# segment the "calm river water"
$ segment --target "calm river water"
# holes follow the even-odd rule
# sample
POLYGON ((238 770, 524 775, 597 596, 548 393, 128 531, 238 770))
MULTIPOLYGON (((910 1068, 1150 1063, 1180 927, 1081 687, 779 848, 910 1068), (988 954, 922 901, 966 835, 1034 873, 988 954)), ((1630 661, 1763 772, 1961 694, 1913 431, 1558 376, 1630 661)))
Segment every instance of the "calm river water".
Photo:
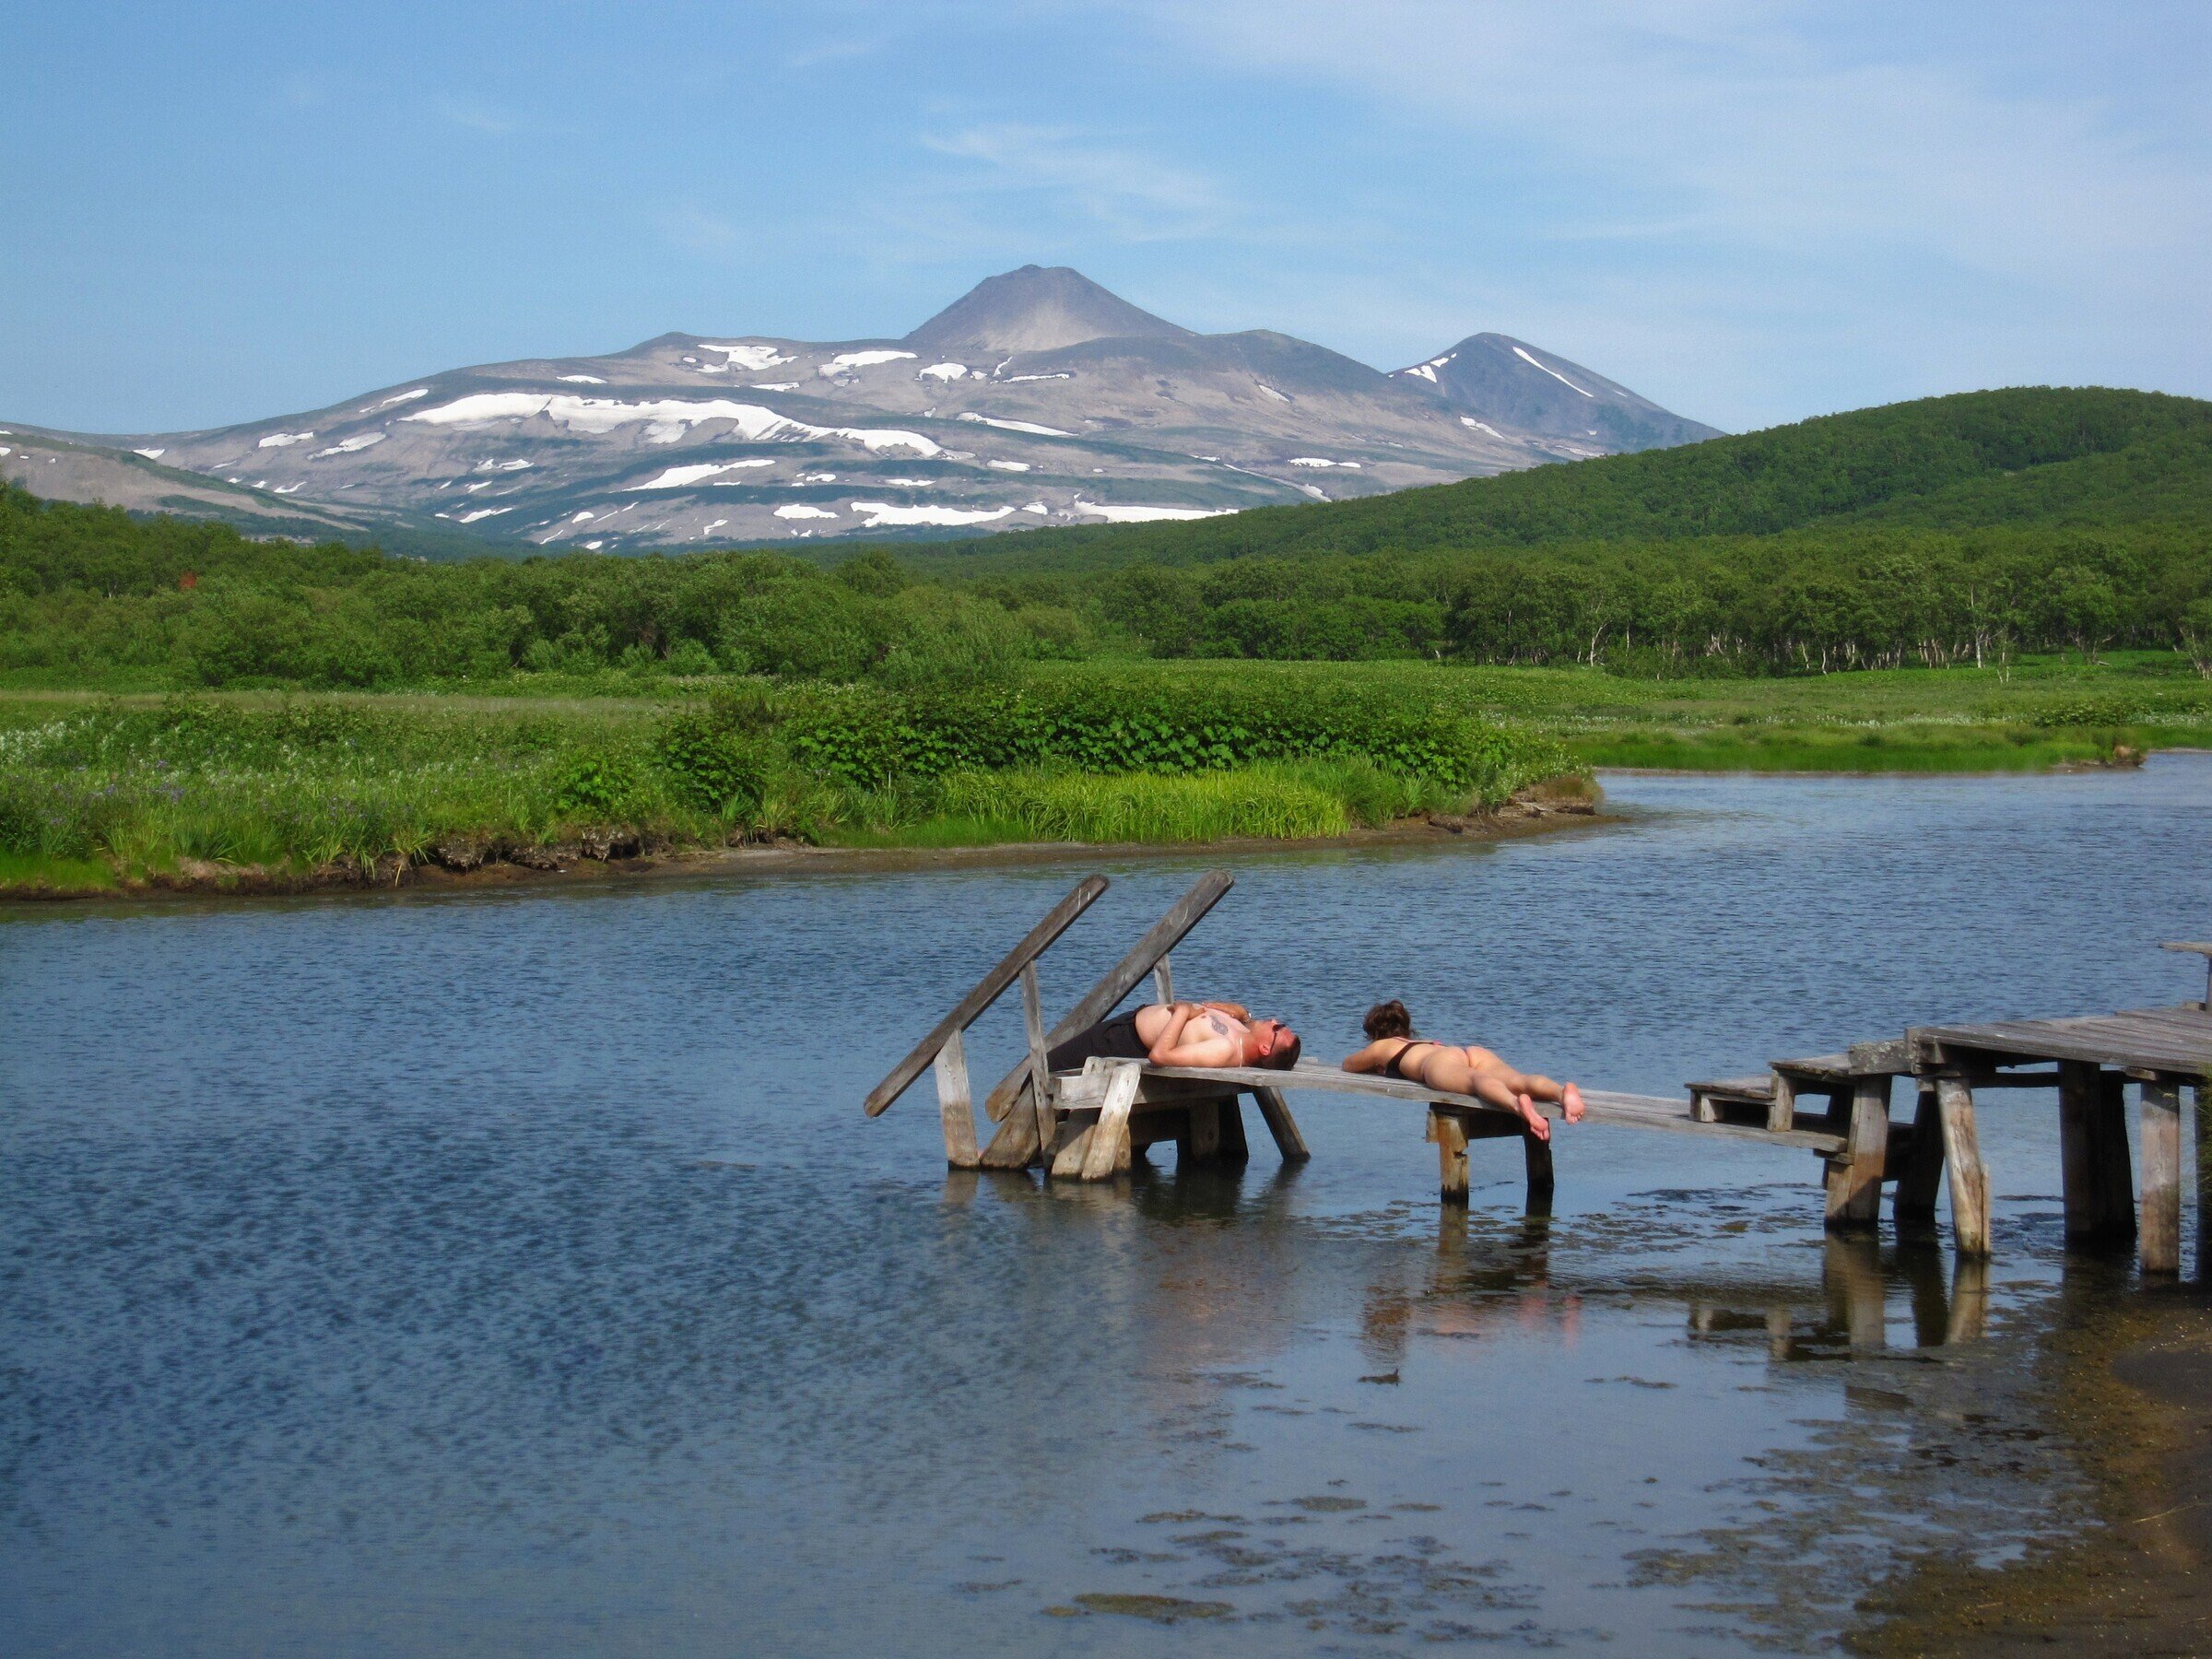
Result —
MULTIPOLYGON (((2088 1513, 2037 1355, 2066 1310, 2128 1292, 2125 1267, 2062 1262, 2051 1098, 1995 1096, 1983 1126, 1999 1199, 1986 1308, 1940 1249, 1826 1242, 1811 1156, 1610 1129, 1563 1133, 1555 1218, 1524 1218, 1514 1148, 1477 1147, 1472 1210, 1442 1213, 1417 1112, 1332 1097, 1293 1097, 1315 1157, 1285 1172, 1258 1125, 1245 1174, 1178 1177, 1171 1147, 1122 1190, 946 1175, 927 1084, 871 1123, 860 1096, 1077 874, 1081 865, 793 874, 470 896, 0 909, 0 1622, 13 1653, 1403 1653, 1453 1640, 1655 1655, 1818 1649, 1852 1618, 1852 1601, 1916 1549, 1996 1559, 2088 1513)), ((1283 1010, 1321 1056, 1346 1052, 1371 999, 1402 995, 1427 1028, 1602 1087, 1654 1092, 1936 1019, 2175 1002, 2202 993, 2195 965, 2151 947, 2212 922, 2212 757, 2177 756, 2136 773, 2009 780, 1612 779, 1619 823, 1497 845, 1236 854, 1237 888, 1176 959, 1180 986, 1283 1010)), ((1110 861, 1114 888, 1044 963, 1047 1001, 1063 1007, 1207 861, 1110 861)), ((1017 1007, 978 1030, 982 1072, 1015 1056, 1017 1007)))

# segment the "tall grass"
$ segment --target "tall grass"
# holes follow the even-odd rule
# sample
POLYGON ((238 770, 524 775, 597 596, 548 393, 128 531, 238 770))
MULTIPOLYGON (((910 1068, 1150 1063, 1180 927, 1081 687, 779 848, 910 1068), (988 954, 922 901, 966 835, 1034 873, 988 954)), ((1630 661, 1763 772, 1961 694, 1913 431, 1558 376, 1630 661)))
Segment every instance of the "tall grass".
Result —
POLYGON ((1354 812, 1346 799, 1298 765, 1262 765, 1232 771, 1183 775, 1106 774, 1024 771, 950 773, 939 787, 943 810, 957 817, 1016 824, 1033 840, 1117 842, 1176 842, 1242 838, 1290 840, 1341 835, 1354 825, 1354 812))

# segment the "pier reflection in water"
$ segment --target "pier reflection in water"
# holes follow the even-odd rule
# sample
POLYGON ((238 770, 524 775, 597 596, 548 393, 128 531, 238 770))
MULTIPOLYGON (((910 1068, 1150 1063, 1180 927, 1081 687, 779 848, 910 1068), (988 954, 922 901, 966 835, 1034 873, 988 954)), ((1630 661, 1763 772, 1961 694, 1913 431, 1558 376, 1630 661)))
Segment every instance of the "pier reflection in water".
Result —
MULTIPOLYGON (((2090 1508, 2047 1359, 2053 1340, 2133 1293, 2130 1264, 2064 1252, 2051 1102, 2023 1095, 1985 1111, 1998 1252, 1984 1277, 1924 1240, 1829 1241, 1818 1227, 1817 1161, 1623 1132, 1562 1135, 1555 1216, 1523 1214, 1518 1148, 1477 1165, 1470 1208, 1440 1209, 1418 1113, 1315 1095, 1299 1101, 1313 1162, 1179 1174, 1171 1157, 1100 1186, 930 1172, 934 1113, 861 1120, 859 1096, 1069 877, 1055 868, 918 871, 465 899, 14 911, 0 914, 0 1608, 18 1651, 1162 1653, 1208 1653, 1401 1652, 1457 1640, 1699 1655, 1819 1645, 1912 1550, 1999 1555, 2083 1524, 2090 1508)), ((2005 781, 1622 781, 1632 826, 1501 847, 1245 858, 1231 903, 1176 962, 1186 987, 1275 1000, 1321 1053, 1350 1047, 1367 999, 1402 994, 1423 1020, 1614 1086, 1647 1091, 1921 1018, 2177 1000, 2176 964, 2146 946, 2212 905, 2202 840, 2212 764, 2177 759, 2132 776, 2005 781), (1869 947, 1867 916, 1912 920, 1869 947)), ((1070 935, 1077 985, 1191 879, 1191 862, 1118 867, 1095 948, 1070 935)), ((1019 1051, 1014 1018, 978 1046, 1019 1051)))

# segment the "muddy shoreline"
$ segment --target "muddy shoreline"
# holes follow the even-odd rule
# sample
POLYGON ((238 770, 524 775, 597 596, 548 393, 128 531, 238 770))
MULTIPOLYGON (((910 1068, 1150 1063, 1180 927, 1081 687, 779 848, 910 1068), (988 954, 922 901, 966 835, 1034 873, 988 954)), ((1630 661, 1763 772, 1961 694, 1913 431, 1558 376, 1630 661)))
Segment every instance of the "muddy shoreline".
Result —
POLYGON ((2100 1524, 2061 1547, 2036 1549, 1999 1568, 1926 1559, 1861 1603, 1864 1623, 1844 1638, 1847 1652, 1885 1656, 1954 1655, 1972 1659, 2065 1650, 2079 1655, 2197 1655, 2212 1652, 2212 1304, 2200 1286, 2183 1285, 2127 1292, 2057 1338, 2053 1354, 2061 1432, 2097 1491, 2100 1524))
POLYGON ((279 896, 376 891, 456 892, 554 884, 821 869, 895 869, 951 865, 1047 863, 1072 859, 1190 856, 1194 853, 1496 841, 1608 820, 1594 802, 1544 798, 1532 791, 1490 813, 1464 817, 1435 815, 1334 837, 1291 840, 1241 838, 1211 841, 1122 843, 1044 841, 942 848, 824 846, 791 841, 703 848, 653 847, 622 831, 587 831, 575 841, 520 846, 494 841, 446 837, 415 861, 389 854, 371 865, 343 859, 308 872, 186 860, 174 871, 100 887, 39 886, 0 890, 0 900, 63 903, 89 900, 279 896))

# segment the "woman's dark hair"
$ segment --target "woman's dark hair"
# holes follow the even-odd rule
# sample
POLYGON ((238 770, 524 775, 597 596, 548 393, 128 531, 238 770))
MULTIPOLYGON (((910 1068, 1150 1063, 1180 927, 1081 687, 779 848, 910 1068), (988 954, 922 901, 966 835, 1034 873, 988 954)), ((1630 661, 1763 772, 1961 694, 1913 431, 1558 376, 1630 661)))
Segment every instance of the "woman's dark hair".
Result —
POLYGON ((1363 1020, 1363 1030, 1371 1041, 1409 1036, 1412 1029, 1409 1013, 1401 1001, 1394 999, 1372 1006, 1363 1020))

